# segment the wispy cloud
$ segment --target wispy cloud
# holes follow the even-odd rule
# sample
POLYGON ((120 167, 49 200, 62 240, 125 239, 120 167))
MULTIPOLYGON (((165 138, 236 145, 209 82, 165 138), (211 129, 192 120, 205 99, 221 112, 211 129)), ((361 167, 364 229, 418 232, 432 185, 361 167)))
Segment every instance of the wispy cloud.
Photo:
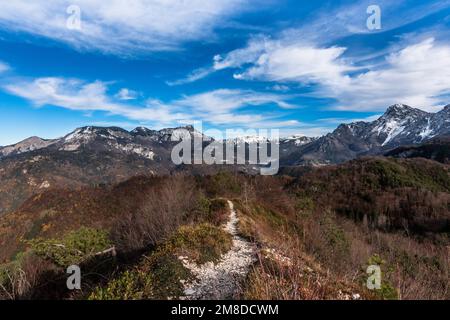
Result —
POLYGON ((41 78, 20 80, 10 84, 4 85, 3 88, 8 92, 26 99, 30 101, 37 106, 51 105, 73 110, 81 111, 85 112, 90 111, 102 111, 114 115, 120 115, 132 120, 145 121, 152 121, 156 119, 162 122, 168 122, 175 121, 180 118, 189 118, 189 114, 175 113, 163 106, 139 107, 114 101, 107 93, 108 88, 106 82, 98 81, 87 83, 78 79, 72 79, 49 77, 47 78, 41 78))
POLYGON ((365 122, 371 122, 376 120, 382 116, 382 114, 377 114, 368 117, 362 118, 344 118, 340 117, 336 118, 326 118, 318 119, 316 122, 324 124, 333 125, 338 125, 344 123, 365 122))
POLYGON ((1 61, 0 62, 0 73, 4 72, 10 69, 9 65, 1 61))
POLYGON ((2 1, 2 7, 0 11, 0 27, 9 30, 26 32, 35 35, 44 36, 71 45, 78 49, 97 50, 110 53, 124 55, 131 55, 147 52, 178 49, 181 44, 188 41, 212 38, 215 29, 234 15, 253 6, 246 0, 217 0, 213 1, 193 0, 188 1, 170 0, 161 1, 157 0, 137 0, 131 1, 113 0, 109 1, 95 0, 37 0, 32 1, 24 0, 2 1), (69 30, 66 26, 66 22, 69 15, 66 11, 71 4, 77 4, 81 10, 81 30, 69 30))
POLYGON ((184 78, 172 81, 166 81, 166 84, 170 86, 174 86, 181 85, 194 82, 198 80, 202 79, 206 77, 215 71, 214 69, 210 68, 201 68, 193 71, 184 78))
POLYGON ((155 99, 148 99, 144 105, 130 104, 130 100, 124 100, 116 95, 108 95, 108 86, 105 82, 97 81, 88 83, 77 79, 72 79, 49 77, 48 78, 26 79, 11 81, 2 87, 8 92, 26 99, 30 101, 38 107, 48 105, 85 112, 100 111, 108 114, 121 116, 130 120, 169 125, 187 121, 194 121, 199 120, 218 125, 230 125, 240 124, 247 127, 251 125, 266 126, 289 126, 298 125, 298 121, 276 121, 278 116, 273 108, 264 109, 265 106, 276 106, 279 110, 294 108, 289 102, 290 96, 263 93, 247 90, 240 90, 220 89, 183 97, 166 102, 155 99), (261 110, 242 112, 248 107, 260 107, 261 110))
POLYGON ((450 74, 450 45, 429 38, 411 45, 410 41, 402 47, 398 44, 376 65, 370 64, 356 67, 352 61, 344 57, 345 48, 336 46, 326 47, 318 47, 299 40, 273 40, 259 37, 252 40, 247 47, 233 51, 222 57, 215 56, 214 70, 229 68, 236 69, 235 79, 273 82, 280 85, 287 83, 295 83, 299 85, 312 85, 314 97, 331 98, 337 101, 333 108, 340 110, 365 111, 381 111, 393 103, 403 103, 432 111, 445 104, 443 96, 450 94, 450 86, 448 81, 450 74))
POLYGON ((404 103, 430 111, 435 111, 445 103, 444 96, 450 94, 450 85, 448 81, 450 74, 450 45, 439 43, 431 38, 416 44, 408 46, 387 56, 385 60, 385 65, 377 69, 362 73, 353 77, 347 76, 343 77, 342 81, 333 86, 325 85, 317 93, 338 99, 338 105, 335 109, 342 110, 379 111, 383 110, 392 103, 404 103))
MULTIPOLYGON (((316 49, 321 58, 326 58, 327 53, 333 55, 339 53, 340 47, 333 44, 342 39, 349 36, 388 32, 420 20, 450 6, 450 0, 438 1, 434 0, 412 5, 410 0, 393 1, 379 0, 376 4, 382 8, 383 25, 381 30, 368 30, 366 26, 367 14, 366 10, 370 3, 366 1, 361 1, 348 5, 336 6, 332 9, 326 7, 310 14, 298 24, 294 22, 292 27, 280 30, 274 34, 262 33, 251 37, 247 45, 227 53, 214 56, 211 63, 194 71, 184 78, 170 82, 171 86, 193 82, 206 77, 215 72, 226 69, 240 68, 247 63, 253 64, 266 57, 264 53, 274 51, 273 47, 278 45, 280 50, 286 50, 290 47, 294 50, 291 54, 296 54, 295 50, 301 48, 314 53, 316 49), (387 19, 383 17, 395 16, 395 19, 387 19)), ((374 55, 382 55, 387 53, 378 52, 374 55)), ((358 57, 359 60, 365 57, 358 57)))
POLYGON ((119 92, 114 96, 120 100, 136 100, 139 95, 137 91, 131 90, 127 88, 123 88, 119 90, 119 92))
POLYGON ((269 104, 274 104, 282 108, 294 108, 295 106, 285 101, 290 97, 274 94, 269 94, 256 92, 251 90, 227 89, 218 89, 209 92, 186 96, 179 100, 174 101, 173 103, 179 106, 193 108, 198 111, 211 113, 212 114, 218 114, 235 110, 248 106, 259 106, 269 104))
MULTIPOLYGON (((198 69, 178 83, 193 82, 214 72, 227 69, 233 70, 235 79, 249 81, 270 82, 269 88, 282 88, 291 83, 299 87, 308 87, 313 97, 328 98, 337 101, 329 107, 339 110, 352 111, 381 111, 393 103, 404 103, 434 112, 449 101, 442 101, 450 92, 450 86, 447 80, 450 74, 450 45, 444 36, 435 38, 435 34, 442 36, 442 30, 432 28, 416 32, 413 36, 401 33, 396 42, 369 54, 365 52, 357 53, 346 45, 336 45, 340 39, 357 34, 367 34, 371 32, 365 27, 367 2, 359 2, 354 5, 336 8, 331 11, 319 11, 301 25, 283 30, 274 36, 264 35, 253 36, 244 47, 236 49, 224 54, 214 56, 210 66, 198 69)), ((381 32, 397 29, 431 15, 449 6, 450 1, 435 1, 409 6, 406 0, 393 3, 389 1, 378 1, 384 18, 395 13, 396 19, 383 19, 383 26, 381 32)))
POLYGON ((281 123, 272 121, 280 115, 273 111, 279 108, 279 110, 295 108, 295 106, 289 102, 290 96, 264 93, 249 90, 229 89, 218 89, 202 93, 187 96, 164 103, 157 101, 150 101, 149 105, 163 106, 171 110, 188 110, 192 118, 218 125, 243 125, 247 127, 254 125, 261 127, 275 127, 281 123), (251 107, 261 107, 251 112, 246 109, 251 107), (270 108, 266 107, 273 106, 270 108))
POLYGON ((321 46, 330 45, 339 39, 355 35, 364 35, 376 33, 386 33, 393 30, 398 29, 418 21, 424 18, 432 15, 450 6, 450 0, 432 0, 419 2, 414 0, 401 0, 397 1, 383 0, 375 1, 352 1, 350 5, 348 3, 331 7, 327 6, 316 12, 311 14, 299 25, 282 30, 277 36, 278 39, 302 39, 307 43, 314 43, 321 46), (369 5, 377 5, 381 8, 382 28, 378 30, 369 30, 366 23, 368 18, 367 9, 369 5))

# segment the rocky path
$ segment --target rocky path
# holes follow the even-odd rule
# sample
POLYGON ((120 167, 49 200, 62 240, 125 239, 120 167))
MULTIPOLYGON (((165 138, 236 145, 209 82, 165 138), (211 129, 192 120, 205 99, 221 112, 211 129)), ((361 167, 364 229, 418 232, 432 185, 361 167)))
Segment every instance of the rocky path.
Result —
POLYGON ((202 265, 198 265, 189 261, 184 257, 179 257, 185 267, 189 269, 196 278, 196 281, 187 285, 185 289, 185 299, 191 300, 222 299, 233 299, 238 293, 240 284, 247 274, 251 265, 255 262, 256 250, 252 244, 244 239, 238 236, 238 218, 232 202, 228 201, 230 212, 229 220, 223 228, 233 236, 233 245, 230 251, 223 255, 217 264, 210 262, 202 265))

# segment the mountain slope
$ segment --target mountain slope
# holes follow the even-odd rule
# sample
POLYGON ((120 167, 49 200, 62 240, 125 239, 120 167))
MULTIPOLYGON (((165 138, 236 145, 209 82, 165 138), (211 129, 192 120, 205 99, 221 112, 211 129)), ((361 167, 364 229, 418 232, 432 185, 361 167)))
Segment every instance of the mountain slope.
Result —
MULTIPOLYGON (((170 136, 175 129, 167 129, 150 134, 141 130, 131 132, 118 128, 83 127, 76 130, 62 138, 48 141, 37 138, 32 138, 18 144, 1 149, 0 166, 0 178, 2 182, 0 186, 0 215, 16 208, 31 195, 50 188, 57 188, 76 187, 108 183, 120 182, 136 175, 163 175, 168 174, 176 168, 170 158, 172 146, 177 142, 171 142, 170 136)), ((190 132, 195 132, 189 126, 190 132)))
POLYGON ((385 154, 385 155, 389 157, 402 158, 425 158, 437 161, 446 164, 450 164, 450 136, 443 136, 438 138, 434 138, 420 145, 402 146, 391 151, 385 154))
POLYGON ((45 140, 38 137, 30 137, 14 145, 4 147, 0 147, 0 158, 19 154, 41 149, 47 147, 56 142, 56 140, 45 140))
MULTIPOLYGON (((396 299, 448 299, 448 249, 450 176, 447 165, 424 159, 363 158, 340 165, 314 168, 300 178, 281 176, 270 177, 227 174, 208 176, 135 177, 123 183, 67 190, 48 190, 29 199, 17 211, 0 217, 0 271, 18 266, 27 279, 35 279, 18 298, 87 299, 170 299, 189 296, 193 298, 228 296, 228 273, 238 272, 239 287, 230 281, 238 299, 396 299), (85 273, 82 291, 67 291, 65 273, 67 266, 74 263, 81 266, 85 273), (365 287, 367 265, 380 264, 383 274, 383 290, 369 292, 365 287), (252 254, 245 250, 233 251, 241 238, 256 249, 257 260, 247 273, 252 254), (234 210, 229 229, 220 228, 231 215, 225 199, 233 199, 234 210), (114 247, 117 257, 90 255, 114 247), (228 257, 243 253, 237 265, 228 257), (227 229, 237 237, 232 239, 227 229), (31 265, 40 268, 26 268, 31 265)), ((4 288, 14 290, 7 280, 0 289, 0 298, 4 288)))
POLYGON ((450 134, 450 104, 438 113, 429 113, 404 105, 397 104, 389 107, 383 116, 372 122, 358 122, 340 125, 335 131, 317 140, 302 147, 297 151, 289 155, 286 159, 282 159, 283 165, 316 164, 324 164, 341 163, 355 158, 362 155, 373 155, 382 154, 401 145, 408 145, 421 143, 441 135, 450 134))

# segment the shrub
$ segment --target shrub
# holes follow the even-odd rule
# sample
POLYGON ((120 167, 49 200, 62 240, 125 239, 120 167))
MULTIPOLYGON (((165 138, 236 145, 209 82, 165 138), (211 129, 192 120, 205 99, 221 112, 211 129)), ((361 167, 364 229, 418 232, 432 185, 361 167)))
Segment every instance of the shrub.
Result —
POLYGON ((111 231, 111 238, 116 245, 119 251, 126 253, 139 251, 151 248, 161 243, 165 240, 195 211, 197 195, 195 189, 190 185, 194 181, 187 181, 182 177, 170 177, 163 182, 161 186, 148 194, 138 210, 134 212, 119 217, 114 224, 111 231))
POLYGON ((178 298, 184 294, 184 283, 192 279, 192 276, 190 272, 182 263, 178 258, 177 254, 168 246, 163 246, 156 251, 143 261, 141 269, 145 275, 150 275, 152 281, 150 286, 146 286, 144 290, 144 294, 145 298, 160 299, 178 298))
POLYGON ((236 176, 229 172, 222 171, 212 176, 202 178, 200 181, 209 196, 215 197, 226 196, 232 196, 239 195, 242 191, 240 182, 236 176))
MULTIPOLYGON (((29 252, 18 254, 15 260, 7 264, 0 265, 0 300, 5 299, 31 299, 38 295, 39 288, 47 282, 52 280, 52 276, 56 274, 54 269, 49 262, 44 261, 32 253, 29 252)), ((46 294, 56 296, 58 295, 53 292, 46 294)))
POLYGON ((208 262, 217 262, 222 254, 231 249, 232 243, 232 239, 231 235, 220 228, 207 224, 202 224, 197 226, 187 226, 181 227, 177 233, 170 239, 168 245, 179 255, 186 256, 197 263, 202 264, 208 262))
POLYGON ((385 260, 381 258, 378 254, 373 254, 368 260, 367 265, 376 265, 380 267, 381 271, 381 289, 375 289, 373 292, 377 298, 385 300, 394 300, 398 299, 398 293, 394 286, 390 282, 388 276, 393 270, 392 268, 388 266, 385 260))
POLYGON ((109 248, 112 246, 107 232, 106 231, 82 227, 78 230, 70 233, 60 240, 56 239, 36 239, 27 241, 34 253, 39 256, 50 261, 59 266, 64 268, 70 265, 79 264, 84 261, 93 256, 97 253, 109 248))
MULTIPOLYGON (((142 285, 141 281, 144 277, 139 271, 130 271, 126 270, 128 271, 123 272, 119 277, 110 281, 106 287, 98 287, 89 295, 88 300, 136 300, 141 299, 143 294, 142 289, 142 285)), ((145 277, 147 279, 150 277, 145 277)))
POLYGON ((202 194, 200 194, 197 204, 195 212, 192 218, 193 221, 197 223, 209 223, 215 225, 220 225, 226 222, 228 218, 228 205, 227 200, 219 198, 211 200, 207 198, 202 194))

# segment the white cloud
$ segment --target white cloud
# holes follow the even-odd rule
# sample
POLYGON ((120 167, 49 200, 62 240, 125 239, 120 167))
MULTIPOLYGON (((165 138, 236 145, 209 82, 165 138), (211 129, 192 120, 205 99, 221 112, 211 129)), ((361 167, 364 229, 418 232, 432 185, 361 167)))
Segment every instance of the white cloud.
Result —
POLYGON ((228 125, 241 124, 246 126, 255 125, 275 126, 279 125, 288 126, 298 125, 297 121, 285 122, 276 122, 277 116, 272 108, 269 115, 263 108, 257 112, 241 112, 247 107, 274 105, 281 109, 294 107, 286 101, 291 97, 272 94, 268 94, 245 90, 237 90, 221 89, 189 96, 167 102, 149 98, 144 105, 140 105, 125 103, 116 95, 111 98, 108 94, 108 88, 106 83, 99 81, 89 83, 76 79, 72 79, 48 77, 15 81, 9 80, 10 83, 2 86, 7 92, 25 98, 39 107, 49 105, 86 112, 101 111, 113 115, 119 115, 131 120, 152 123, 157 123, 161 125, 170 125, 182 122, 198 120, 219 125, 228 125))
POLYGON ((380 111, 394 103, 403 103, 430 111, 435 111, 446 102, 442 100, 442 96, 450 94, 450 84, 448 80, 450 76, 450 46, 445 44, 438 44, 431 38, 424 41, 404 48, 389 55, 386 59, 386 64, 378 70, 372 70, 353 77, 346 77, 347 80, 332 86, 324 86, 320 93, 337 99, 339 103, 338 110, 380 111))
POLYGON ((370 116, 363 118, 325 118, 319 119, 316 121, 320 123, 327 124, 338 125, 344 123, 364 122, 371 122, 376 120, 382 116, 382 114, 377 114, 375 115, 370 116))
POLYGON ((139 94, 135 91, 131 90, 127 88, 123 88, 119 90, 120 91, 116 94, 116 98, 117 98, 120 100, 134 100, 137 98, 139 94))
POLYGON ((215 29, 235 14, 247 9, 249 5, 248 0, 217 0, 213 1, 193 0, 186 1, 174 0, 135 0, 131 1, 115 0, 106 1, 100 0, 41 0, 16 0, 2 2, 0 13, 0 27, 15 31, 21 31, 57 40, 71 45, 79 49, 98 50, 111 53, 124 55, 156 51, 177 49, 182 42, 203 39, 210 39, 215 29), (81 9, 81 30, 69 30, 66 26, 66 22, 69 15, 65 12, 72 3, 78 5, 81 9))
POLYGON ((207 112, 213 114, 228 112, 249 106, 259 106, 269 104, 274 104, 281 108, 292 108, 296 107, 285 101, 290 97, 273 94, 268 94, 256 92, 249 90, 242 90, 218 89, 209 92, 188 96, 174 102, 175 105, 189 107, 201 112, 207 112))
POLYGON ((443 96, 450 94, 450 85, 448 81, 450 74, 450 45, 443 43, 438 43, 432 38, 402 47, 397 44, 394 51, 386 56, 384 62, 375 66, 369 65, 357 68, 347 59, 342 56, 346 48, 333 46, 321 48, 296 39, 282 40, 272 40, 260 37, 252 42, 245 48, 233 51, 223 57, 215 57, 215 68, 238 68, 242 71, 235 73, 235 79, 273 82, 280 84, 291 82, 302 85, 312 85, 313 95, 322 98, 331 98, 337 101, 336 109, 341 110, 366 111, 383 111, 387 106, 397 103, 403 103, 430 111, 434 111, 447 102, 442 100, 443 96))
POLYGON ((272 86, 267 88, 267 89, 275 91, 284 92, 286 92, 290 90, 289 86, 280 84, 276 84, 272 86))
POLYGON ((269 46, 272 41, 268 38, 263 36, 257 36, 250 39, 246 47, 234 50, 225 55, 226 56, 218 55, 214 56, 213 61, 213 66, 214 70, 221 70, 229 68, 236 68, 241 66, 247 63, 254 63, 265 51, 267 46, 269 46))
POLYGON ((254 79, 279 82, 294 81, 306 84, 311 83, 328 83, 332 84, 343 80, 342 74, 355 68, 343 63, 338 59, 344 53, 345 49, 340 47, 318 48, 299 43, 286 45, 277 41, 266 42, 265 49, 253 63, 253 65, 244 71, 235 75, 236 79, 252 80, 254 79))
POLYGON ((263 108, 257 112, 251 112, 243 113, 242 110, 248 107, 274 105, 282 109, 286 109, 295 108, 287 101, 292 97, 279 95, 262 93, 249 90, 227 89, 218 89, 212 91, 186 96, 180 99, 171 101, 166 104, 159 101, 152 100, 149 104, 155 106, 163 106, 169 110, 189 110, 190 114, 192 118, 219 125, 230 125, 239 124, 248 127, 252 125, 272 127, 276 127, 277 123, 268 120, 278 117, 273 114, 267 114, 267 109, 263 108))
MULTIPOLYGON (((365 26, 368 15, 366 11, 369 3, 362 1, 349 4, 335 6, 330 11, 330 7, 323 7, 323 9, 312 12, 299 23, 294 22, 291 28, 283 29, 273 36, 260 34, 250 39, 247 46, 232 51, 223 55, 219 54, 213 57, 212 65, 195 70, 185 78, 170 83, 175 85, 188 83, 197 81, 217 71, 232 68, 240 68, 247 63, 254 64, 260 59, 264 59, 264 53, 268 51, 270 57, 273 53, 270 47, 277 44, 281 45, 279 56, 295 54, 297 49, 303 49, 310 53, 318 53, 322 63, 330 59, 335 55, 340 55, 338 51, 346 48, 333 48, 330 44, 340 39, 357 34, 367 34, 377 32, 385 32, 396 29, 422 19, 448 7, 450 1, 430 1, 419 4, 409 5, 403 1, 378 0, 376 4, 382 8, 382 17, 395 16, 395 19, 382 19, 382 29, 378 31, 370 30, 365 26), (290 47, 292 52, 288 52, 290 47)), ((302 61, 307 64, 308 60, 306 56, 302 61)), ((246 74, 237 73, 237 78, 246 74)))
POLYGON ((145 121, 153 121, 168 122, 175 121, 180 118, 190 118, 188 114, 174 113, 165 106, 152 106, 138 107, 113 101, 107 94, 107 86, 104 82, 98 81, 87 83, 77 79, 72 79, 48 77, 49 78, 39 78, 32 80, 24 80, 3 86, 5 90, 11 93, 26 99, 38 106, 51 105, 73 110, 84 111, 101 111, 116 115, 120 115, 132 120, 145 121))
POLYGON ((289 128, 279 127, 281 128, 285 128, 280 130, 280 137, 291 137, 295 135, 296 136, 319 137, 331 132, 335 129, 335 127, 311 126, 296 126, 298 127, 289 128))
POLYGON ((245 64, 254 62, 261 54, 264 50, 266 38, 261 36, 257 36, 249 40, 247 47, 241 49, 237 49, 229 53, 224 57, 220 55, 215 55, 213 58, 213 62, 211 66, 200 68, 193 71, 184 78, 167 83, 170 85, 179 85, 194 82, 204 78, 217 71, 218 71, 230 68, 238 68, 245 64))
POLYGON ((9 65, 8 65, 5 63, 0 61, 0 73, 4 72, 10 69, 9 65))
POLYGON ((245 80, 253 80, 276 81, 282 82, 289 81, 293 81, 305 83, 322 81, 331 82, 342 81, 342 73, 357 69, 349 65, 341 62, 340 58, 347 48, 340 47, 317 47, 302 41, 284 40, 272 40, 265 37, 257 36, 249 41, 246 47, 234 50, 224 55, 216 55, 213 59, 213 67, 197 69, 186 78, 172 82, 175 84, 182 84, 196 81, 209 75, 214 72, 226 69, 241 69, 245 66, 244 71, 238 72, 234 74, 234 79, 245 80))
POLYGON ((206 77, 214 71, 210 68, 201 68, 195 70, 189 74, 184 78, 172 81, 166 81, 166 84, 170 86, 175 86, 194 82, 198 80, 202 79, 206 77))

